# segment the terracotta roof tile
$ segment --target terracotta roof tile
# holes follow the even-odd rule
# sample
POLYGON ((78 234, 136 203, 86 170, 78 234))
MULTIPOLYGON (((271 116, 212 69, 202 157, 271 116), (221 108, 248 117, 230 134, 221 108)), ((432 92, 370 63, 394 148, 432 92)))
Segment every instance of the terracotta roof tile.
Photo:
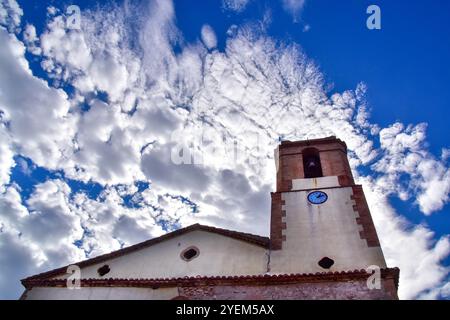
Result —
MULTIPOLYGON (((202 276, 169 278, 145 279, 121 279, 117 278, 101 279, 81 279, 81 286, 90 287, 142 287, 155 288, 181 286, 227 285, 261 285, 298 283, 348 281, 366 279, 371 275, 365 269, 360 270, 333 272, 294 274, 272 274, 252 275, 230 276, 202 276)), ((66 279, 60 279, 29 278, 22 280, 22 283, 27 289, 38 286, 51 287, 66 287, 66 279)), ((399 268, 385 268, 381 270, 381 278, 387 278, 394 279, 398 288, 399 268)))

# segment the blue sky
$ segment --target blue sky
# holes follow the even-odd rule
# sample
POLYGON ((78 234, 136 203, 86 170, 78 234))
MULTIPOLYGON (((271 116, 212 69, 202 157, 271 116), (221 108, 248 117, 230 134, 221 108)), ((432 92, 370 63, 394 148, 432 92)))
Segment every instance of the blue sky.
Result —
MULTIPOLYGON (((354 87, 363 80, 370 89, 368 93, 369 102, 372 108, 371 119, 384 126, 397 120, 407 123, 425 122, 429 124, 427 131, 428 141, 431 150, 437 154, 449 143, 445 133, 449 116, 450 91, 444 87, 450 82, 450 65, 447 58, 450 54, 450 43, 442 40, 450 37, 450 4, 446 1, 434 1, 430 3, 423 1, 380 1, 376 3, 382 10, 382 30, 370 31, 364 27, 367 18, 366 9, 374 1, 347 1, 337 2, 321 0, 305 3, 297 22, 293 21, 291 13, 283 9, 282 3, 266 1, 250 1, 242 12, 227 11, 220 0, 199 2, 195 7, 184 1, 175 1, 177 25, 182 30, 185 41, 195 41, 199 39, 199 31, 205 22, 214 28, 218 41, 218 47, 223 49, 226 41, 226 32, 230 25, 259 19, 270 9, 273 21, 268 28, 267 33, 275 38, 299 43, 305 51, 320 67, 326 77, 328 83, 332 83, 337 91, 354 87), (311 21, 317 21, 308 32, 304 32, 305 25, 312 25, 311 21)), ((21 4, 24 9, 24 18, 33 23, 38 30, 45 27, 45 14, 47 6, 52 5, 63 8, 73 3, 64 1, 46 1, 42 2, 25 2, 21 4)), ((83 8, 94 7, 99 4, 91 1, 77 1, 76 4, 83 8)), ((39 68, 33 70, 39 74, 39 68)))
POLYGON ((402 269, 403 298, 448 298, 449 239, 448 196, 450 185, 448 125, 450 94, 446 87, 450 81, 450 4, 446 1, 331 1, 313 0, 284 2, 247 0, 185 1, 113 1, 97 3, 93 1, 19 1, 17 8, 0 1, 7 15, 1 16, 2 36, 8 45, 2 54, 0 92, 8 93, 0 101, 0 143, 4 156, 0 164, 0 244, 11 249, 3 252, 0 261, 8 261, 8 279, 0 279, 1 297, 16 298, 20 291, 19 278, 121 247, 197 222, 261 234, 268 233, 269 196, 274 180, 272 152, 278 138, 299 139, 335 134, 349 145, 352 166, 366 192, 388 261, 402 269), (220 145, 223 137, 238 144, 246 156, 256 146, 242 137, 258 136, 257 164, 250 165, 243 159, 233 163, 213 152, 204 154, 203 166, 168 164, 165 157, 177 142, 192 142, 204 134, 215 145, 220 145), (65 30, 66 7, 73 4, 81 8, 81 29, 65 30), (381 30, 368 30, 366 9, 371 3, 381 7, 381 30), (30 248, 39 247, 39 254, 33 256, 30 248), (418 257, 428 262, 413 266, 418 257), (23 57, 29 66, 20 62, 23 57))

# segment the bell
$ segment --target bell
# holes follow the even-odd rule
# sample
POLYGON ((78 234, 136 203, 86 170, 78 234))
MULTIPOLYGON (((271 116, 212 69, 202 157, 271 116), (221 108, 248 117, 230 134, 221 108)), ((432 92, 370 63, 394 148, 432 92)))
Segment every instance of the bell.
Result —
POLYGON ((308 168, 316 167, 316 162, 313 160, 311 160, 309 161, 307 167, 308 165, 308 168))

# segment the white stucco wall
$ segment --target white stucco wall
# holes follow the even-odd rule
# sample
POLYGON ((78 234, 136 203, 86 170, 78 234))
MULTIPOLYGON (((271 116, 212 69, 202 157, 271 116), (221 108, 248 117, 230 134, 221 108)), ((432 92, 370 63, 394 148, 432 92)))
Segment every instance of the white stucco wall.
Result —
MULTIPOLYGON (((195 276, 199 275, 208 276, 256 274, 265 273, 267 266, 267 250, 262 247, 221 235, 200 230, 196 230, 131 253, 94 265, 86 267, 81 269, 81 278, 158 278, 195 276), (191 246, 195 246, 201 251, 199 256, 188 262, 180 258, 180 252, 191 246), (98 276, 97 269, 107 263, 112 270, 103 277, 98 276)), ((65 278, 69 275, 62 275, 54 278, 65 278)))
POLYGON ((360 238, 359 232, 363 227, 357 224, 356 219, 358 213, 353 210, 354 200, 350 200, 353 192, 351 187, 324 189, 328 196, 327 202, 319 205, 310 204, 307 199, 309 191, 287 192, 282 194, 282 198, 285 202, 286 217, 282 217, 287 226, 283 232, 286 237, 281 250, 272 252, 271 259, 271 271, 276 273, 280 272, 287 273, 303 273, 363 269, 371 265, 377 265, 385 268, 385 261, 380 247, 368 247, 366 240, 360 238), (318 265, 318 261, 326 256, 336 261, 330 269, 323 269, 318 265))
MULTIPOLYGON (((262 247, 221 235, 200 230, 196 230, 131 253, 94 265, 86 267, 81 269, 81 279, 96 278, 164 278, 194 276, 200 275, 205 276, 240 275, 263 274, 267 271, 268 250, 262 247), (196 246, 200 251, 199 256, 188 262, 180 258, 180 252, 191 246, 196 246), (102 277, 98 275, 97 269, 107 263, 111 269, 109 273, 102 277)), ((144 288, 99 287, 75 289, 48 287, 36 287, 27 292, 25 299, 171 299, 179 294, 176 288, 162 288, 158 289, 144 288)), ((64 274, 53 278, 66 279, 70 274, 64 274)))
POLYGON ((93 288, 84 287, 76 289, 41 287, 34 287, 26 293, 26 299, 29 300, 162 300, 171 299, 178 296, 178 288, 162 288, 154 290, 149 288, 99 287, 91 287, 93 288))

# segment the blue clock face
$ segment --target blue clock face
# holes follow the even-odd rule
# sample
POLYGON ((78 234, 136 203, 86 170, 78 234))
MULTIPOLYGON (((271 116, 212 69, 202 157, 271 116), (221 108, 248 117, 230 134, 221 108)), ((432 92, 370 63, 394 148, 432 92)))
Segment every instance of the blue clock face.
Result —
POLYGON ((310 193, 309 192, 307 199, 308 197, 308 201, 313 204, 321 204, 327 201, 328 197, 326 193, 321 191, 314 191, 310 193))

